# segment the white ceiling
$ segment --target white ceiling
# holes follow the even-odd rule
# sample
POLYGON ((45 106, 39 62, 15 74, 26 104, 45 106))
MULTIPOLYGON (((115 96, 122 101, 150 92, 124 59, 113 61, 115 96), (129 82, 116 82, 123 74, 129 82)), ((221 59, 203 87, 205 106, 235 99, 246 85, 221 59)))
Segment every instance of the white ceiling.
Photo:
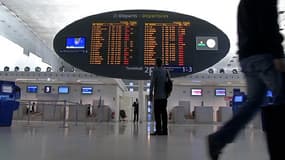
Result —
MULTIPOLYGON (((104 12, 117 10, 140 9, 166 10, 191 15, 206 20, 219 28, 227 34, 231 43, 231 47, 228 56, 213 67, 218 70, 221 68, 231 71, 232 68, 238 68, 238 62, 235 53, 237 49, 236 42, 237 44, 236 27, 236 13, 239 0, 183 0, 145 0, 141 1, 127 0, 106 0, 102 1, 90 0, 0 0, 3 6, 5 6, 28 26, 42 40, 49 46, 52 48, 53 39, 57 32, 64 28, 67 25, 76 20, 92 15, 104 12)), ((284 2, 280 2, 279 8, 285 8, 284 2)))

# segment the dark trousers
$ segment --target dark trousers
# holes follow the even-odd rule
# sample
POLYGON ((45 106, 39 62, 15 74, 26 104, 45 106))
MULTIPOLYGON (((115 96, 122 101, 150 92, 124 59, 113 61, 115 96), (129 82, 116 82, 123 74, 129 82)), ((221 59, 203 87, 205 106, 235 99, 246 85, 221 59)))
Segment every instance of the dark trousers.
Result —
POLYGON ((167 103, 167 99, 157 99, 155 100, 154 101, 154 112, 156 127, 156 131, 162 133, 166 133, 168 132, 167 123, 168 122, 167 115, 167 109, 166 111, 167 103))
POLYGON ((265 131, 268 151, 270 156, 270 160, 276 160, 285 159, 283 146, 285 143, 285 129, 284 125, 285 119, 285 105, 273 105, 271 106, 267 106, 262 108, 262 118, 263 130, 265 131))
POLYGON ((134 123, 136 120, 138 123, 138 119, 139 117, 138 112, 134 112, 134 121, 133 119, 134 123))

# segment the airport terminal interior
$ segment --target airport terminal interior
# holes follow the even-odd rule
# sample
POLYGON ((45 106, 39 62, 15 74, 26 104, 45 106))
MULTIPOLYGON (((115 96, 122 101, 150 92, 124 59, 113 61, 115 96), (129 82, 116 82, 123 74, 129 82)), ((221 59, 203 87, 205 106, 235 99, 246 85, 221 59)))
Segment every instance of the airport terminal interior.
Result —
MULTIPOLYGON (((1 48, 0 73, 0 159, 7 160, 89 160, 97 159, 103 160, 122 159, 153 160, 161 159, 168 160, 181 159, 208 160, 206 136, 215 131, 238 111, 246 99, 247 93, 245 80, 240 68, 237 53, 237 7, 240 0, 208 0, 190 1, 178 0, 174 1, 164 0, 124 1, 57 0, 33 1, 29 0, 0 0, 0 44, 1 48), (149 100, 150 76, 155 64, 155 57, 161 57, 164 65, 170 72, 173 83, 173 89, 167 103, 168 127, 168 135, 158 136, 150 136, 155 130, 153 103, 149 100), (134 121, 134 103, 137 98, 139 106, 138 121, 134 121)), ((261 113, 255 117, 238 136, 236 140, 227 147, 222 155, 221 160, 269 160, 264 136, 261 113)), ((285 36, 285 3, 279 0, 278 8, 280 31, 285 36)), ((269 88, 264 98, 265 103, 270 103, 273 94, 269 88)))

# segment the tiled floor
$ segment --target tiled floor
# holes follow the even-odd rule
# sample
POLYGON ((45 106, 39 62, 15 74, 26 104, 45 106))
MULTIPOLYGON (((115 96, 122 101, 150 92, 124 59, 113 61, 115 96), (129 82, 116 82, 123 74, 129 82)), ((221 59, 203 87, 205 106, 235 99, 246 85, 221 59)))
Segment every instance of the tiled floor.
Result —
MULTIPOLYGON (((209 160, 207 153, 205 139, 206 135, 214 131, 218 127, 215 125, 208 125, 204 124, 200 125, 169 124, 169 136, 149 136, 148 133, 153 126, 144 123, 136 125, 127 122, 115 123, 106 123, 80 124, 76 127, 73 123, 67 127, 63 127, 62 123, 49 123, 45 122, 35 123, 28 125, 24 122, 14 122, 13 127, 0 127, 0 160, 209 160)), ((228 146, 224 151, 221 160, 268 160, 268 158, 263 132, 259 129, 252 129, 248 128, 241 133, 236 141, 228 146)))

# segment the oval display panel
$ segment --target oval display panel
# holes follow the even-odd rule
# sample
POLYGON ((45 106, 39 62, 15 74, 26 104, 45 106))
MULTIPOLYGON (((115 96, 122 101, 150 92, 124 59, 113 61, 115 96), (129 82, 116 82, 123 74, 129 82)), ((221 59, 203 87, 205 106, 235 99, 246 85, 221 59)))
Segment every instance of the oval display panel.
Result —
POLYGON ((149 78, 154 67, 156 58, 161 58, 165 67, 170 71, 172 77, 178 77, 199 72, 215 64, 227 55, 230 45, 228 37, 219 29, 210 23, 195 17, 173 12, 150 10, 127 10, 123 11, 117 11, 104 13, 91 16, 76 21, 62 29, 54 38, 54 48, 56 53, 67 62, 76 67, 85 71, 98 75, 115 78, 132 79, 144 80, 149 78))

